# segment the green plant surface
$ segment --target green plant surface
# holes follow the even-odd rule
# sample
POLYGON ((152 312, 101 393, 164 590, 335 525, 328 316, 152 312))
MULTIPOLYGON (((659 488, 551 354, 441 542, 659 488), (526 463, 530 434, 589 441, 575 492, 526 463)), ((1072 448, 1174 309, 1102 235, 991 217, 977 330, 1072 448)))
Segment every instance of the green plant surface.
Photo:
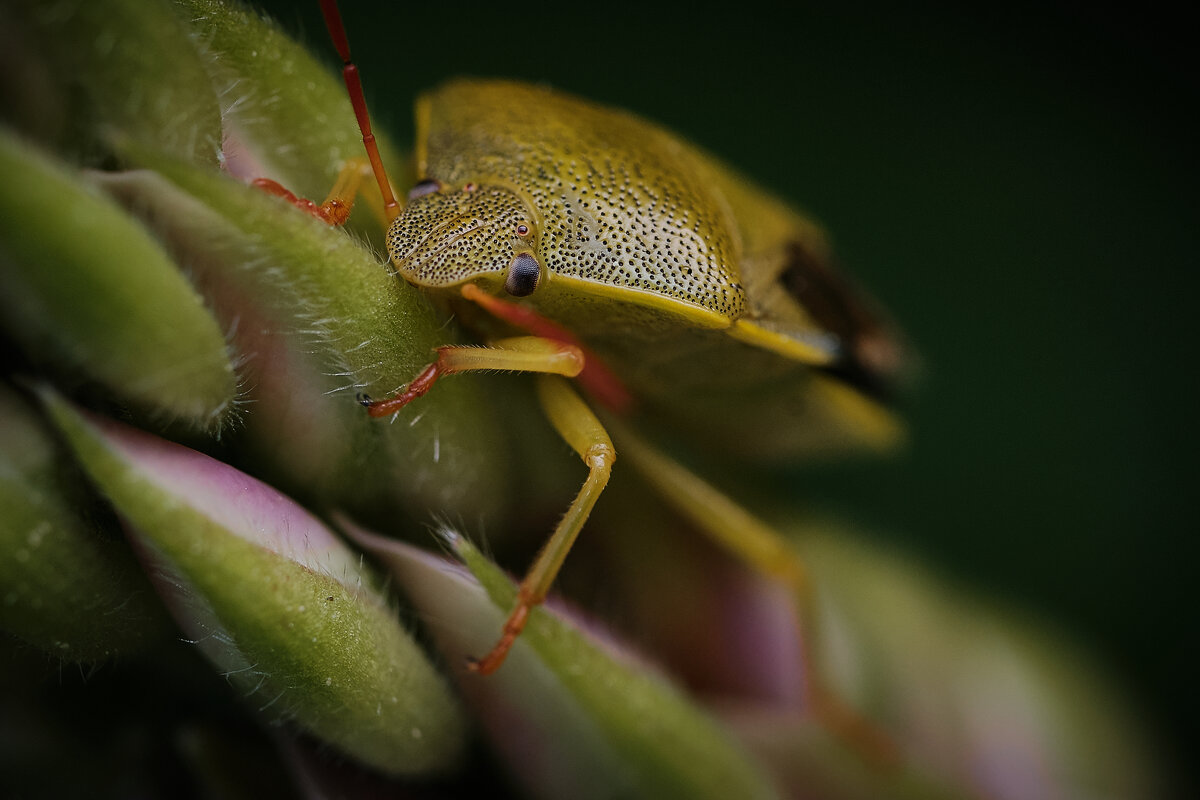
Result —
POLYGON ((223 334, 196 289, 188 282, 156 239, 101 192, 83 183, 80 175, 6 131, 0 131, 0 170, 7 177, 0 188, 0 305, 5 331, 20 343, 30 359, 53 367, 68 380, 90 379, 103 384, 109 391, 160 418, 181 420, 195 427, 217 429, 227 420, 237 391, 236 377, 223 334))
POLYGON ((4 118, 37 141, 49 142, 75 162, 92 167, 112 159, 108 136, 131 137, 194 163, 216 166, 221 147, 222 122, 217 96, 199 52, 189 43, 190 29, 170 3, 145 3, 138 0, 64 0, 51 3, 3 3, 0 12, 5 27, 7 55, 12 59, 4 118))
POLYGON ((490 648, 516 590, 504 574, 464 539, 451 532, 443 532, 451 548, 465 561, 480 584, 425 552, 352 528, 354 540, 381 557, 401 580, 421 613, 430 620, 447 663, 459 665, 459 680, 499 750, 509 756, 512 771, 538 797, 604 797, 753 798, 778 796, 770 781, 719 725, 696 707, 670 682, 611 643, 606 647, 560 616, 537 609, 518 646, 498 673, 486 677, 465 672, 466 659, 490 648), (526 753, 539 755, 527 764, 521 756, 526 753))
MULTIPOLYGON (((578 488, 584 469, 541 417, 525 376, 453 375, 391 420, 369 420, 354 395, 387 396, 412 379, 443 344, 477 342, 451 314, 384 264, 379 196, 369 181, 348 231, 331 229, 245 183, 264 176, 318 202, 361 143, 331 57, 313 56, 255 9, 217 1, 0 3, 0 222, 0 330, 6 350, 0 400, 0 701, 0 796, 334 796, 979 798, 1168 797, 1172 779, 1125 685, 1109 680, 1115 650, 1135 669, 1174 661, 1182 603, 1157 604, 1188 560, 1152 561, 1155 537, 1185 470, 1164 470, 1162 426, 1184 452, 1178 387, 1148 380, 1143 357, 1187 338, 1163 322, 1188 318, 1123 271, 1120 297, 1077 310, 1100 241, 1121 250, 1123 267, 1166 258, 1176 207, 1121 197, 1122 226, 1099 225, 1114 212, 1078 153, 1102 163, 1120 126, 1089 125, 1091 137, 1048 154, 1021 150, 1025 135, 1070 104, 983 106, 1010 96, 968 69, 949 104, 915 52, 933 35, 864 14, 855 65, 818 34, 844 18, 808 11, 808 26, 788 31, 752 9, 693 19, 695 38, 653 7, 619 26, 565 6, 552 17, 494 8, 345 9, 399 197, 413 183, 414 165, 388 142, 387 129, 406 130, 415 89, 464 72, 555 84, 692 132, 688 137, 831 221, 847 261, 893 304, 930 365, 906 452, 892 464, 747 471, 712 458, 700 473, 766 518, 809 563, 820 613, 815 649, 784 588, 746 570, 655 497, 619 442, 614 476, 565 567, 555 592, 493 676, 467 670, 498 638, 520 573, 578 488), (1100 666, 1057 627, 978 598, 971 577, 1042 582, 1114 626, 1136 627, 1100 666), (814 667, 895 746, 896 761, 879 764, 819 722, 804 701, 814 667), (962 572, 924 567, 879 545, 890 536, 917 550, 979 554, 962 572), (1094 237, 1075 263, 1064 239, 1025 240, 1032 220, 1094 237), (1056 215, 1070 178, 1091 190, 1077 220, 1056 215), (812 511, 817 497, 841 512, 836 523, 812 511), (1140 291, 1156 295, 1161 314, 1140 308, 1140 291), (1122 237, 1146 230, 1136 259, 1122 237), (730 52, 749 38, 772 46, 730 52)), ((670 454, 705 465, 704 427, 670 454)), ((1165 133, 1137 153, 1150 167, 1173 151, 1165 133)), ((1173 666, 1155 690, 1175 697, 1187 683, 1173 666)), ((319 22, 308 26, 314 47, 327 47, 319 22)))
POLYGON ((359 559, 316 520, 274 490, 204 455, 111 422, 89 419, 50 392, 41 393, 48 410, 91 477, 133 528, 133 537, 175 617, 217 667, 270 719, 287 719, 384 773, 410 775, 447 770, 462 753, 465 722, 446 684, 400 624, 359 559))
POLYGON ((240 353, 246 382, 253 384, 254 411, 245 421, 247 436, 261 456, 315 502, 343 508, 379 508, 495 515, 505 502, 505 432, 491 423, 486 396, 477 380, 450 380, 437 387, 437 402, 400 424, 379 424, 367 417, 354 399, 358 392, 387 397, 431 361, 436 346, 459 340, 460 335, 420 293, 393 277, 372 253, 350 237, 224 175, 147 153, 129 153, 152 168, 105 178, 107 189, 146 217, 213 300, 240 353))
POLYGON ((0 549, 6 556, 0 559, 0 628, 70 662, 94 663, 141 652, 166 638, 170 628, 150 584, 116 533, 88 507, 90 500, 69 455, 62 450, 35 410, 10 388, 0 385, 0 549))

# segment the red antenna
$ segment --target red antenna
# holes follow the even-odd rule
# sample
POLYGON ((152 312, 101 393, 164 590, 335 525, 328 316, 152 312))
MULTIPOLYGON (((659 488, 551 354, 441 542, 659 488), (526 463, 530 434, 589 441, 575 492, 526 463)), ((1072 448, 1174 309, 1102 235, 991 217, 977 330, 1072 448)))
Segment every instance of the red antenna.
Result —
POLYGON ((343 76, 362 136, 365 148, 384 201, 385 213, 389 222, 395 219, 401 211, 399 204, 393 195, 371 126, 365 98, 357 66, 351 60, 349 44, 336 0, 321 0, 320 4, 329 33, 343 63, 343 76))

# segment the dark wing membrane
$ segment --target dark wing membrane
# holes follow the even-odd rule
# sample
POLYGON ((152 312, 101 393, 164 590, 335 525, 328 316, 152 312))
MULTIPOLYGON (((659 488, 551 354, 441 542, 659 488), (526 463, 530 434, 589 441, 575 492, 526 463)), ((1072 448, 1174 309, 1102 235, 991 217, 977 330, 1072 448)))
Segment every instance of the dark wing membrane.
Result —
POLYGON ((903 349, 892 327, 876 307, 875 303, 847 278, 829 266, 825 260, 812 254, 799 242, 790 242, 787 248, 787 261, 777 279, 788 295, 800 305, 817 325, 837 337, 842 346, 835 363, 821 369, 871 397, 886 402, 892 398, 903 360, 903 349))

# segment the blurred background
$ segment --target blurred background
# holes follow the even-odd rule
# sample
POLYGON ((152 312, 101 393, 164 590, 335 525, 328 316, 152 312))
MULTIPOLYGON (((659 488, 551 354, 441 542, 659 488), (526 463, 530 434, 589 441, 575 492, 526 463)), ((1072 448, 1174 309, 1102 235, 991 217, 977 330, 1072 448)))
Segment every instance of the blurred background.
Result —
MULTIPOLYGON (((1199 292, 1196 129, 1182 120, 1198 99, 1197 56, 1182 41, 1183 19, 1143 3, 1123 18, 1083 6, 917 8, 855 3, 780 11, 746 1, 699 12, 609 4, 403 4, 346 1, 342 10, 375 117, 402 142, 411 140, 411 101, 417 92, 455 74, 501 76, 545 83, 642 114, 681 132, 812 214, 830 230, 843 263, 891 310, 920 356, 914 387, 901 401, 912 433, 909 450, 896 459, 803 468, 776 478, 777 488, 859 523, 882 543, 915 554, 945 575, 1031 615, 1082 644, 1127 688, 1176 762, 1199 711, 1186 642, 1194 636, 1196 603, 1185 591, 1185 576, 1194 570, 1196 425, 1191 323, 1199 292)), ((266 4, 285 26, 334 61, 315 2, 266 4)))

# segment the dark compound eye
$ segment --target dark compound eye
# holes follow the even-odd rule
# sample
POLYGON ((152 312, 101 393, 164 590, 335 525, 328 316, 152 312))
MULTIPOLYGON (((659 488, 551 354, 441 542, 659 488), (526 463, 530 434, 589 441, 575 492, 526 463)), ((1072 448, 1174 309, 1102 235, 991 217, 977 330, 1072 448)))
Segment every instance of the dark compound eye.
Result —
POLYGON ((525 237, 529 235, 530 229, 526 224, 523 223, 516 226, 516 232, 519 237, 525 237))
POLYGON ((514 258, 509 268, 505 284, 505 290, 511 295, 519 297, 529 296, 537 287, 540 277, 540 268, 535 258, 527 253, 521 253, 514 258))
POLYGON ((425 179, 416 184, 408 193, 408 199, 413 200, 426 195, 434 193, 440 190, 441 186, 437 180, 429 179, 425 179))

